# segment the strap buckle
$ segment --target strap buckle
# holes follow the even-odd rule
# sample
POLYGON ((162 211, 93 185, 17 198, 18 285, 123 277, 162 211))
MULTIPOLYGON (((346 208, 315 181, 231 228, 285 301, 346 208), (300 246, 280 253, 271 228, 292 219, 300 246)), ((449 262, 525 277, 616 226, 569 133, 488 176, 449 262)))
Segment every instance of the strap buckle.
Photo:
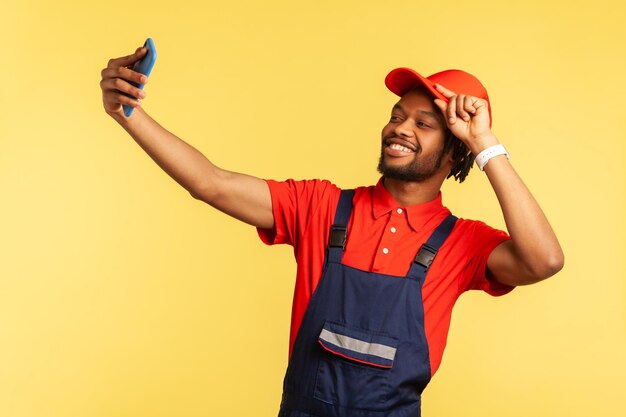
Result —
POLYGON ((414 262, 422 266, 427 269, 429 268, 432 263, 437 252, 437 250, 431 246, 425 243, 422 246, 415 257, 414 262))
POLYGON ((330 233, 329 242, 329 247, 338 247, 344 250, 347 236, 347 225, 332 225, 330 233))

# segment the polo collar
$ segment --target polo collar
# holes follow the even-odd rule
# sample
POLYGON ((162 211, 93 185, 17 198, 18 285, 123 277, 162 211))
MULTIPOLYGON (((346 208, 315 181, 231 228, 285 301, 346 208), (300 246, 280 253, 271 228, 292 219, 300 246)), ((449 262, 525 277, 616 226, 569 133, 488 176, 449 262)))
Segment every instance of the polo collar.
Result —
POLYGON ((435 215, 443 210, 447 210, 442 204, 442 195, 440 191, 436 198, 428 202, 405 207, 401 207, 385 187, 383 183, 383 177, 381 177, 375 187, 373 193, 372 205, 373 215, 375 219, 387 214, 393 210, 401 208, 406 212, 407 218, 409 225, 415 232, 421 228, 435 215))

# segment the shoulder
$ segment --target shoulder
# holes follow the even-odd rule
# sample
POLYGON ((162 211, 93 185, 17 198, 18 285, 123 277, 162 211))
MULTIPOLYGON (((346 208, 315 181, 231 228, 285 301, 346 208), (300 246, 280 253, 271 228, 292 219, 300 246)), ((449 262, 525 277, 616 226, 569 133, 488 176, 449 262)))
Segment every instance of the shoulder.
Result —
POLYGON ((455 226, 461 231, 465 233, 471 233, 478 234, 490 232, 495 231, 505 233, 504 231, 495 228, 489 225, 483 221, 471 219, 467 219, 459 216, 455 226))
MULTIPOLYGON (((283 195, 290 195, 297 198, 323 198, 338 199, 342 188, 331 181, 326 179, 312 179, 296 180, 291 178, 281 181, 270 179, 265 180, 270 188, 270 192, 278 196, 283 195)), ((374 190, 375 186, 371 185, 370 186, 348 187, 342 189, 353 189, 355 193, 355 202, 360 199, 370 198, 374 190)))
POLYGON ((469 253, 490 252, 499 244, 511 238, 505 231, 493 227, 482 221, 462 218, 458 218, 452 233, 456 242, 464 251, 469 253))
POLYGON ((329 216, 328 212, 336 205, 339 198, 340 189, 330 181, 317 179, 303 180, 288 179, 283 181, 278 181, 270 179, 266 179, 271 194, 272 208, 275 224, 274 229, 260 232, 262 240, 269 244, 286 243, 296 246, 304 233, 308 230, 311 223, 321 222, 325 218, 329 216))
POLYGON ((335 184, 328 180, 322 179, 311 179, 301 180, 289 179, 281 181, 270 179, 265 179, 272 193, 282 193, 295 194, 299 196, 314 195, 322 195, 328 193, 338 192, 340 189, 335 184))
POLYGON ((501 284, 487 277, 487 262, 490 255, 497 246, 510 239, 509 235, 505 231, 494 228, 482 221, 459 218, 452 233, 450 252, 455 261, 464 266, 458 277, 459 292, 463 292, 472 289, 482 290, 492 295, 497 296, 505 294, 511 291, 512 287, 501 284))
POLYGON ((312 179, 300 180, 288 179, 283 181, 267 180, 270 190, 275 218, 284 216, 297 218, 301 227, 307 224, 315 217, 328 217, 333 215, 341 194, 341 188, 331 181, 323 179, 312 179))

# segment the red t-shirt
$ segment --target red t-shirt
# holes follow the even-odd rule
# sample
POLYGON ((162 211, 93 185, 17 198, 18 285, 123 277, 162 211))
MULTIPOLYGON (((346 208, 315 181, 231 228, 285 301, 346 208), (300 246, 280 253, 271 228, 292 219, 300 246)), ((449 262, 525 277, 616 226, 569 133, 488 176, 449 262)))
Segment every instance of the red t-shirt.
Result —
MULTIPOLYGON (((451 212, 442 205, 441 192, 434 201, 402 208, 386 189, 381 179, 376 186, 356 188, 348 230, 348 236, 342 263, 361 270, 396 276, 406 276, 418 250, 444 218, 451 212)), ((321 277, 327 244, 341 190, 327 180, 290 181, 282 182, 267 180, 271 194, 275 223, 274 230, 258 229, 260 238, 268 245, 285 243, 293 246, 297 265, 297 272, 292 312, 290 339, 290 357, 297 333, 310 299, 321 277)), ((469 289, 481 289, 494 296, 503 295, 513 288, 485 278, 487 257, 496 246, 509 238, 505 232, 492 228, 481 222, 459 218, 452 232, 439 251, 427 274, 422 291, 425 320, 425 331, 429 349, 431 371, 433 375, 439 367, 445 346, 453 306, 460 294, 469 289)))

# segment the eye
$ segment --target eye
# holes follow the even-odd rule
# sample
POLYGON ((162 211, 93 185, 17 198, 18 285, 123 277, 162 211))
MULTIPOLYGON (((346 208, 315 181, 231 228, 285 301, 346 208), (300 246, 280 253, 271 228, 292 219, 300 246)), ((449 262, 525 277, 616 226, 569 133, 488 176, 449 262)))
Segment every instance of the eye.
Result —
POLYGON ((429 128, 431 126, 426 123, 422 121, 417 121, 416 124, 419 127, 429 128))
POLYGON ((390 122, 397 122, 401 121, 401 117, 397 115, 391 115, 390 122))

